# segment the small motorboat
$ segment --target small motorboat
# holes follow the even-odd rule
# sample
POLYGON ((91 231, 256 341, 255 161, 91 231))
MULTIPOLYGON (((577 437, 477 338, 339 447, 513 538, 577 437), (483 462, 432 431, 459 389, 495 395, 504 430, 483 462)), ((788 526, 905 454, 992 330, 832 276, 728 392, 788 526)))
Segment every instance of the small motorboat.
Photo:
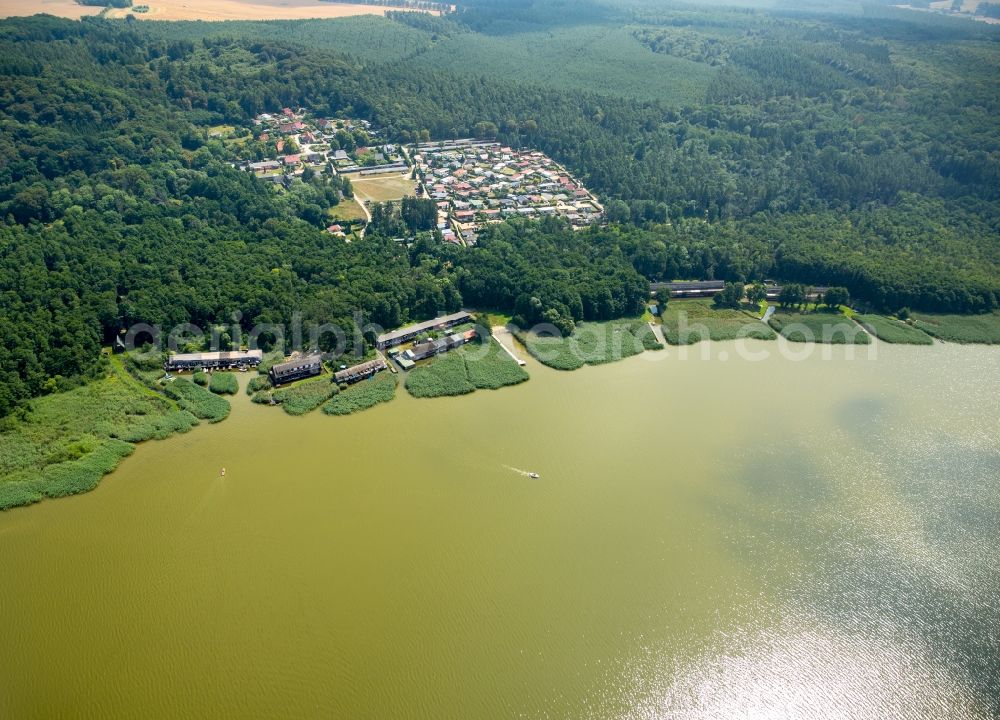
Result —
POLYGON ((535 479, 540 478, 539 474, 535 472, 529 472, 528 475, 531 478, 535 479))
POLYGON ((226 470, 224 467, 221 469, 220 476, 224 477, 226 474, 226 470))

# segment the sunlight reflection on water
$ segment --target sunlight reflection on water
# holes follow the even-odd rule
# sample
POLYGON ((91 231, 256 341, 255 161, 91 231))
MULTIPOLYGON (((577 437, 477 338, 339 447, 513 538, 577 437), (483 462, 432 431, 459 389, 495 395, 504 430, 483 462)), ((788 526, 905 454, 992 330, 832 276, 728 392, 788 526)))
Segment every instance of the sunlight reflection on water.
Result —
MULTIPOLYGON (((877 634, 855 635, 824 625, 821 619, 792 611, 779 626, 757 634, 741 632, 720 637, 719 644, 726 649, 713 651, 680 666, 665 658, 671 673, 660 677, 661 686, 626 717, 649 720, 665 718, 786 718, 790 720, 824 718, 851 718, 858 720, 893 718, 990 718, 988 708, 972 699, 958 680, 900 628, 886 625, 877 634)), ((648 678, 651 668, 637 668, 636 679, 648 678)))

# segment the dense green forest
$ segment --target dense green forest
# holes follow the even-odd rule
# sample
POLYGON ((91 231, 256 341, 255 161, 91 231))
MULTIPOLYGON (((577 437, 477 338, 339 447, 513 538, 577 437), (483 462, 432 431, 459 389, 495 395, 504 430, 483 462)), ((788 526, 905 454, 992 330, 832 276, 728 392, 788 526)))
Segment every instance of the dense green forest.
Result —
POLYGON ((570 330, 575 322, 631 315, 640 309, 648 279, 721 278, 743 282, 768 277, 843 286, 875 307, 974 312, 997 307, 1000 291, 1000 152, 997 31, 970 22, 935 20, 871 8, 866 16, 695 9, 640 2, 624 5, 500 0, 468 3, 445 18, 416 14, 289 23, 183 23, 35 18, 0 21, 0 333, 0 416, 38 394, 66 388, 100 371, 99 348, 130 324, 227 323, 289 322, 293 317, 352 326, 355 310, 385 328, 467 304, 508 310, 525 322, 550 321, 570 330), (369 119, 395 141, 488 134, 511 144, 541 148, 581 177, 605 201, 611 226, 577 233, 555 222, 504 224, 484 233, 475 249, 444 245, 427 232, 410 248, 390 240, 401 227, 418 231, 428 226, 423 207, 385 213, 361 242, 343 243, 321 230, 341 190, 319 175, 281 191, 231 167, 239 148, 208 136, 208 127, 223 123, 246 126, 254 115, 287 106, 369 119))

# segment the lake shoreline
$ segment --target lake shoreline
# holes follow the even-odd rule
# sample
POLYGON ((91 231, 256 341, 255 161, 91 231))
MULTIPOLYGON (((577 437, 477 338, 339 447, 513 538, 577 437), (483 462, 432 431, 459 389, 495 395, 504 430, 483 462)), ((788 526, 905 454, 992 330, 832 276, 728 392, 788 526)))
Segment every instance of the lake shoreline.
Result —
MULTIPOLYGON (((777 333, 770 340, 752 336, 721 340, 700 337, 691 344, 660 344, 653 324, 633 319, 581 324, 578 329, 581 334, 590 333, 596 328, 606 342, 604 346, 575 336, 540 339, 516 330, 510 336, 537 367, 563 372, 577 370, 586 366, 620 362, 631 357, 664 360, 712 359, 714 347, 719 358, 759 362, 766 350, 745 351, 746 342, 771 346, 791 361, 800 361, 818 351, 832 358, 832 344, 797 340, 777 333), (563 361, 570 352, 576 353, 576 360, 568 365, 563 361), (586 353, 596 351, 599 355, 587 358, 586 353)), ((9 481, 0 486, 0 512, 95 489, 103 477, 118 468, 121 458, 131 455, 137 445, 152 439, 166 439, 180 432, 188 432, 202 422, 196 421, 157 432, 148 437, 122 443, 113 435, 79 459, 62 461, 61 466, 52 471, 59 477, 78 474, 81 479, 62 483, 67 486, 50 495, 41 479, 52 465, 44 465, 34 481, 9 481), (117 454, 118 461, 95 462, 96 451, 105 448, 103 457, 117 454), (94 467, 102 470, 96 477, 94 467)), ((169 386, 155 389, 140 377, 126 371, 132 381, 146 386, 146 392, 159 393, 172 400, 175 408, 191 413, 208 424, 223 422, 229 417, 231 404, 223 394, 213 393, 182 377, 184 388, 169 386), (200 393, 199 397, 187 397, 186 393, 200 393)), ((392 391, 375 390, 372 398, 345 399, 334 402, 340 394, 361 395, 361 390, 354 386, 310 405, 307 411, 290 413, 294 415, 311 414, 322 406, 323 414, 341 417, 393 402, 398 384, 394 377, 392 391)), ((459 393, 444 387, 425 396, 414 395, 407 387, 407 394, 421 400, 437 397, 456 397, 471 393, 476 387, 463 385, 459 393)), ((863 345, 839 345, 848 352, 873 355, 881 343, 893 344, 873 336, 874 343, 863 345)), ((514 386, 529 379, 525 371, 524 379, 518 378, 481 387, 493 390, 514 386)), ((494 337, 491 342, 506 361, 517 362, 494 337)), ((252 378, 240 376, 237 395, 243 395, 252 378)), ((437 362, 448 359, 449 352, 423 368, 426 372, 437 362)), ((864 332, 862 323, 840 315, 864 332)), ((966 345, 962 343, 950 343, 934 338, 934 344, 966 345)))

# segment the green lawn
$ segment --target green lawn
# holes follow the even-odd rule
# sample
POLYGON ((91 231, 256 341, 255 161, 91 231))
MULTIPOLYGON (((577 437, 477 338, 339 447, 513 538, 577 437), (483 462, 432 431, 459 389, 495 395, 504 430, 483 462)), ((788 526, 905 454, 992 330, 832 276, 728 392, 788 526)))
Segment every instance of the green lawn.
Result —
POLYGON ((178 403, 147 387, 126 372, 119 358, 113 357, 106 377, 67 392, 44 396, 31 401, 32 410, 25 419, 5 418, 0 425, 0 509, 33 503, 47 497, 58 497, 90 490, 127 455, 131 453, 135 443, 145 440, 164 438, 176 432, 184 432, 199 423, 193 414, 179 407, 178 403))
POLYGON ((668 343, 672 345, 690 345, 704 340, 723 341, 746 337, 767 340, 772 340, 776 338, 775 332, 750 313, 734 309, 716 309, 710 299, 699 298, 686 300, 671 300, 661 315, 663 334, 668 343))
POLYGON ((773 328, 786 338, 794 342, 816 342, 832 344, 870 344, 870 336, 857 324, 840 312, 831 311, 793 312, 777 310, 769 321, 773 328))
POLYGON ((339 392, 323 404, 322 409, 323 413, 330 415, 345 415, 368 409, 382 403, 388 402, 394 399, 397 382, 397 376, 388 371, 382 371, 374 377, 358 382, 339 392))
POLYGON ((873 314, 859 314, 854 316, 871 333, 884 342, 899 344, 928 345, 933 344, 933 340, 928 334, 913 326, 894 318, 873 314))
POLYGON ((343 198, 339 203, 328 210, 328 214, 332 221, 364 221, 368 218, 357 200, 352 198, 343 198))
POLYGON ((485 314, 488 318, 491 327, 504 326, 510 322, 512 317, 510 314, 492 310, 484 310, 476 314, 481 315, 485 314))
POLYGON ((519 333, 519 339, 533 357, 547 366, 561 370, 574 370, 586 365, 594 365, 617 361, 640 353, 646 350, 663 349, 647 323, 634 320, 618 320, 600 323, 581 323, 569 337, 547 337, 526 333, 519 333))
POLYGON ((946 315, 922 313, 914 313, 912 316, 916 327, 944 341, 971 344, 1000 344, 1000 310, 990 313, 975 315, 946 315))

